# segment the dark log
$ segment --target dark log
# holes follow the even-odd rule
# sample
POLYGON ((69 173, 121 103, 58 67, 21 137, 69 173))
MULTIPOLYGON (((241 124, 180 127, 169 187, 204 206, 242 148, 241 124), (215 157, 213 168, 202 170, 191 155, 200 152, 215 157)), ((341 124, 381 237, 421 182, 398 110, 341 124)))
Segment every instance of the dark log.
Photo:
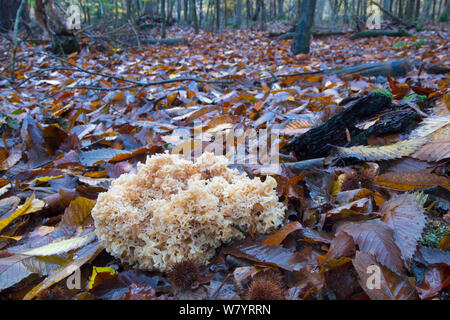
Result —
POLYGON ((388 135, 405 132, 407 132, 415 128, 420 121, 420 118, 417 113, 411 110, 398 110, 400 111, 389 112, 380 116, 378 121, 373 125, 367 129, 363 131, 356 136, 352 138, 350 145, 356 145, 367 144, 367 140, 370 138, 381 137, 388 135))
POLYGON ((363 64, 353 67, 348 67, 340 69, 335 72, 336 75, 353 74, 360 74, 364 76, 377 76, 404 77, 410 71, 414 69, 414 66, 406 60, 400 60, 398 61, 391 61, 375 63, 369 63, 363 64))
POLYGON ((299 136, 295 137, 283 147, 282 152, 286 153, 293 151, 298 160, 326 157, 334 146, 343 146, 348 143, 347 134, 349 133, 351 137, 358 135, 362 131, 355 126, 359 122, 367 119, 377 114, 381 111, 391 106, 391 99, 387 95, 376 92, 372 92, 368 96, 358 99, 343 111, 334 116, 318 127, 314 128, 299 136))
POLYGON ((328 75, 333 74, 337 75, 356 74, 360 74, 364 76, 380 76, 401 77, 405 76, 408 72, 414 69, 415 65, 414 63, 411 63, 405 60, 399 60, 397 61, 391 61, 375 63, 367 63, 349 67, 337 68, 305 72, 296 73, 287 75, 276 75, 280 78, 285 77, 316 74, 317 75, 328 75))
POLYGON ((355 39, 369 37, 378 37, 383 36, 400 37, 402 36, 409 37, 413 36, 404 30, 401 29, 397 31, 395 30, 365 30, 355 34, 348 38, 353 39, 355 39))
POLYGON ((167 38, 165 39, 147 39, 141 40, 141 43, 146 44, 161 44, 172 45, 187 44, 188 42, 189 41, 185 38, 167 38))
POLYGON ((431 74, 446 74, 450 72, 450 67, 448 67, 444 65, 430 64, 426 64, 423 69, 428 73, 431 74))

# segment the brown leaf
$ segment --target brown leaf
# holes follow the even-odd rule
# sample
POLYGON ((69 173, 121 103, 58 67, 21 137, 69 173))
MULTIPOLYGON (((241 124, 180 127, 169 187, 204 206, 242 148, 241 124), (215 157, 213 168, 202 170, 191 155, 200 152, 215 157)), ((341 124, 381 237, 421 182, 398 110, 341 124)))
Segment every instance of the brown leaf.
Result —
POLYGON ((222 248, 222 253, 232 255, 236 257, 252 261, 261 264, 278 267, 290 271, 297 271, 301 269, 304 263, 299 255, 281 246, 267 245, 261 244, 259 240, 247 239, 246 240, 234 242, 231 246, 222 248))
POLYGON ((353 264, 359 276, 361 286, 369 297, 374 300, 413 300, 417 299, 416 291, 409 281, 408 277, 404 273, 397 274, 382 265, 378 264, 376 259, 370 254, 366 252, 361 252, 357 251, 353 264), (379 286, 375 283, 372 282, 372 277, 376 277, 375 273, 368 268, 371 267, 380 271, 379 286))
POLYGON ((384 222, 377 220, 368 220, 370 221, 356 222, 348 222, 343 224, 338 227, 338 232, 344 232, 351 236, 361 252, 367 252, 372 254, 378 262, 387 267, 396 273, 400 274, 403 270, 403 262, 401 258, 401 252, 395 242, 393 230, 384 222))
POLYGON ((302 225, 298 222, 294 221, 282 227, 275 233, 271 235, 262 242, 263 245, 280 245, 287 236, 291 233, 298 230, 302 229, 302 225))
POLYGON ((407 191, 414 190, 431 187, 437 185, 441 185, 445 187, 450 190, 450 183, 448 179, 429 172, 429 170, 424 170, 417 172, 400 171, 392 172, 388 172, 377 177, 375 181, 379 185, 391 188, 396 190, 407 191))
POLYGON ((418 292, 421 299, 425 299, 430 298, 438 294, 441 290, 450 286, 450 268, 441 266, 437 266, 426 271, 423 279, 420 284, 416 287, 418 292))
POLYGON ((388 201, 384 203, 380 210, 383 215, 383 220, 394 230, 394 238, 396 243, 400 249, 403 257, 406 261, 410 261, 415 253, 418 241, 420 239, 426 223, 426 219, 422 207, 418 204, 414 195, 409 194, 395 195, 388 201))

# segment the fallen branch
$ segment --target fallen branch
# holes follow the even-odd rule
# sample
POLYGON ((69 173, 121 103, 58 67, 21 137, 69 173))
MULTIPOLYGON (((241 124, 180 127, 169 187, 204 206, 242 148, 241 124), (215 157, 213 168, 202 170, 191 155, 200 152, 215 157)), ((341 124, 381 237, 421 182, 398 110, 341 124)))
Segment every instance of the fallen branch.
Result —
POLYGON ((355 39, 369 37, 378 37, 382 36, 399 37, 403 36, 408 37, 409 37, 413 36, 404 30, 401 29, 397 31, 395 30, 365 30, 355 34, 349 37, 351 39, 355 39))
POLYGON ((333 74, 337 75, 356 74, 360 74, 364 76, 386 76, 395 77, 404 76, 410 71, 414 68, 413 64, 405 60, 399 60, 397 61, 393 61, 374 63, 368 63, 355 66, 339 68, 334 68, 321 70, 302 72, 290 74, 281 75, 277 75, 278 78, 289 77, 301 76, 306 75, 328 75, 333 74))
POLYGON ((187 44, 188 42, 189 41, 185 38, 167 38, 165 39, 147 39, 141 40, 141 43, 146 44, 163 44, 170 45, 187 44))

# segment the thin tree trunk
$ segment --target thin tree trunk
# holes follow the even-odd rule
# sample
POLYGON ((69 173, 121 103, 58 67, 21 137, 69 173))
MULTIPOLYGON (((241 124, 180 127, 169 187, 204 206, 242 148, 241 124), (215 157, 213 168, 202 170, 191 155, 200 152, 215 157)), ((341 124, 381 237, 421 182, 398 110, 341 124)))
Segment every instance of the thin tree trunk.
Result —
POLYGON ((164 39, 166 38, 166 0, 161 0, 161 16, 162 20, 161 31, 161 38, 164 39))
POLYGON ((199 32, 199 27, 197 15, 196 9, 196 5, 195 0, 191 0, 191 5, 192 15, 192 19, 194 23, 194 26, 195 34, 198 34, 199 32))
POLYGON ((236 15, 235 24, 237 28, 239 28, 241 27, 242 19, 242 0, 237 0, 236 3, 236 9, 235 7, 236 15))
POLYGON ((215 2, 216 6, 215 5, 216 9, 215 7, 216 15, 216 26, 217 30, 220 30, 220 0, 216 0, 215 2))
POLYGON ((295 55, 302 53, 307 54, 310 52, 310 46, 312 29, 314 22, 315 9, 316 5, 316 0, 304 0, 302 6, 301 14, 299 20, 294 37, 291 48, 292 53, 295 55))
POLYGON ((14 25, 13 43, 13 47, 11 52, 10 63, 10 75, 11 81, 15 82, 15 59, 18 43, 18 31, 20 19, 22 12, 23 9, 25 5, 26 0, 21 0, 21 2, 16 14, 16 17, 14 25))

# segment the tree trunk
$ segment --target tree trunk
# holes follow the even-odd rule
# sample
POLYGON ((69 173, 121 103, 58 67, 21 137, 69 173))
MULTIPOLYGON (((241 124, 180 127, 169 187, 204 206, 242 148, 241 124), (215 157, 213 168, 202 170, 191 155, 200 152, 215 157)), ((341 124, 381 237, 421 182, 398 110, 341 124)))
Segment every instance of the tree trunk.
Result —
POLYGON ((413 19, 414 12, 415 6, 415 1, 417 0, 409 0, 407 3, 405 16, 406 20, 406 21, 411 22, 413 19))
POLYGON ((235 24, 237 28, 240 28, 242 23, 242 0, 237 0, 236 3, 236 7, 235 12, 236 10, 235 24))
POLYGON ((161 16, 162 20, 161 31, 161 38, 164 39, 166 38, 166 7, 165 9, 166 2, 165 0, 161 0, 161 16))
POLYGON ((177 22, 180 23, 181 19, 181 0, 177 0, 177 22))
POLYGON ((316 0, 304 0, 302 6, 301 15, 300 15, 294 38, 292 43, 291 50, 294 55, 300 54, 301 53, 308 54, 310 51, 311 34, 314 21, 314 17, 316 4, 316 0))
POLYGON ((191 0, 191 4, 190 2, 192 14, 192 19, 194 23, 195 34, 198 34, 199 32, 199 27, 197 13, 195 0, 191 0))
POLYGON ((216 27, 218 31, 220 28, 220 0, 216 0, 215 3, 216 19, 216 27))
POLYGON ((190 23, 189 19, 188 8, 188 0, 184 0, 184 20, 186 24, 189 24, 190 23))

